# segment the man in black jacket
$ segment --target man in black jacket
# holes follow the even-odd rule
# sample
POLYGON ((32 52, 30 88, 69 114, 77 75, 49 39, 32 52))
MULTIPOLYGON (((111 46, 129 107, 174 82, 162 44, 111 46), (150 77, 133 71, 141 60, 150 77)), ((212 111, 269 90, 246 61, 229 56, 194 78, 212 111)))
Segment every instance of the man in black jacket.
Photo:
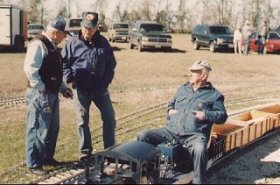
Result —
POLYGON ((105 37, 101 35, 98 29, 98 14, 94 12, 84 12, 82 16, 81 31, 77 37, 70 38, 62 50, 64 77, 67 83, 72 83, 73 93, 74 91, 75 113, 76 111, 78 129, 80 145, 81 159, 89 157, 93 151, 89 123, 89 114, 91 102, 94 102, 98 109, 100 110, 103 123, 103 133, 104 149, 115 144, 115 114, 109 94, 107 89, 114 76, 114 70, 116 65, 116 61, 111 46, 105 37))

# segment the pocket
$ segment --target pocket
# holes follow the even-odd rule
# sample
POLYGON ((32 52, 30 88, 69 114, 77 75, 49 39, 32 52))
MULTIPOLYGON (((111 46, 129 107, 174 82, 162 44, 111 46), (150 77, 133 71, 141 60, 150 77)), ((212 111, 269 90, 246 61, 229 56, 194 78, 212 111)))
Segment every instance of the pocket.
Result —
POLYGON ((179 105, 187 102, 188 101, 188 97, 186 96, 180 96, 182 97, 178 97, 176 100, 176 104, 179 105))
POLYGON ((45 113, 52 113, 53 110, 52 109, 49 103, 48 96, 48 92, 43 93, 38 91, 39 92, 38 96, 39 94, 37 101, 38 101, 39 109, 43 111, 45 113))
POLYGON ((99 77, 99 78, 103 77, 104 73, 105 73, 105 69, 106 57, 105 50, 102 48, 97 48, 93 49, 90 55, 92 63, 93 73, 99 77))
POLYGON ((213 106, 214 102, 212 101, 208 101, 198 100, 195 106, 194 110, 200 111, 207 110, 211 110, 213 106))
POLYGON ((89 71, 85 69, 77 69, 76 72, 76 88, 82 91, 87 92, 91 92, 93 89, 93 77, 94 75, 89 71))

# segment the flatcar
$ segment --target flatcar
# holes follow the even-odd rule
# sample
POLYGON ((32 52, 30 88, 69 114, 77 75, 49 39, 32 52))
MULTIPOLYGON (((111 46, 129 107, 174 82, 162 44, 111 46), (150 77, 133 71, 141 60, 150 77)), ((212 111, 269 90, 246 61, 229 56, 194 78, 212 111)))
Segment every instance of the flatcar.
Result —
MULTIPOLYGON (((113 146, 103 151, 98 152, 94 155, 93 162, 89 164, 83 172, 66 180, 60 180, 59 183, 72 184, 160 184, 178 184, 187 183, 191 181, 193 177, 193 169, 192 160, 183 145, 175 141, 171 141, 161 144, 156 147, 147 143, 136 141, 129 142, 113 146)), ((209 159, 208 162, 208 168, 219 161, 237 148, 243 148, 254 142, 268 133, 274 131, 278 132, 280 127, 280 104, 275 104, 253 110, 236 114, 230 116, 225 124, 221 125, 214 125, 212 129, 211 136, 208 146, 209 159)), ((57 183, 54 181, 43 181, 42 183, 57 183)))

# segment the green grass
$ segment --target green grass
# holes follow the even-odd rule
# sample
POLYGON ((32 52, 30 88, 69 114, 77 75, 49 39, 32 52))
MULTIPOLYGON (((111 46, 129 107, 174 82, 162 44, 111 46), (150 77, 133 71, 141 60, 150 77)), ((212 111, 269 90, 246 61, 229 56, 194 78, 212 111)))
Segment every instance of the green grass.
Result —
MULTIPOLYGON (((229 53, 211 53, 206 50, 194 51, 191 47, 189 35, 174 35, 174 48, 182 50, 186 50, 186 53, 174 52, 169 53, 161 52, 145 52, 140 53, 136 50, 132 50, 128 49, 128 44, 118 43, 113 43, 120 48, 126 48, 121 51, 115 52, 117 62, 116 75, 110 87, 111 96, 116 114, 117 122, 117 135, 116 142, 120 143, 135 139, 137 132, 145 128, 153 128, 162 126, 165 122, 165 109, 163 108, 142 116, 130 116, 131 120, 122 118, 125 116, 163 103, 167 103, 174 95, 178 86, 188 80, 188 67, 195 59, 207 59, 213 67, 213 71, 210 75, 210 80, 221 92, 227 92, 226 96, 226 101, 233 98, 239 98, 259 96, 270 96, 270 92, 275 95, 280 89, 280 85, 276 85, 267 87, 262 87, 268 84, 278 82, 280 77, 278 71, 280 67, 279 56, 275 55, 259 56, 252 54, 245 56, 239 56, 229 53), (255 88, 247 86, 253 84, 259 86, 255 88)), ((26 109, 24 104, 13 106, 0 106, 0 183, 27 183, 36 180, 36 176, 31 175, 27 171, 25 166, 10 168, 25 160, 25 115, 26 109), (10 171, 9 173, 4 174, 2 173, 10 171)), ((24 53, 18 54, 0 53, 0 98, 4 98, 24 95, 26 86, 26 80, 23 70, 24 53)), ((78 159, 78 140, 73 105, 72 101, 61 98, 61 124, 56 153, 55 158, 61 161, 73 161, 78 159)), ((92 133, 95 150, 103 150, 103 144, 99 138, 94 137, 101 133, 101 129, 96 129, 101 127, 100 114, 96 107, 92 104, 90 115, 90 126, 92 133)), ((227 111, 238 110, 252 106, 269 102, 266 100, 257 100, 239 104, 232 102, 227 107, 227 111)), ((54 169, 49 166, 48 169, 54 169)))

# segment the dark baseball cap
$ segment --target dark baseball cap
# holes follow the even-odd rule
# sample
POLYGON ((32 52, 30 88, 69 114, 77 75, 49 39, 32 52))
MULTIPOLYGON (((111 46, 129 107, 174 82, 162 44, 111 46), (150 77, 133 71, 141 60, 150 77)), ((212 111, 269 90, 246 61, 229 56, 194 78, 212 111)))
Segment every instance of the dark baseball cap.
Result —
POLYGON ((61 16, 59 16, 57 17, 51 21, 50 20, 49 25, 57 30, 58 30, 70 35, 71 34, 67 31, 65 31, 66 22, 64 18, 61 16))
POLYGON ((81 26, 88 28, 93 28, 97 26, 98 22, 98 14, 94 12, 84 12, 82 15, 82 19, 81 26))

